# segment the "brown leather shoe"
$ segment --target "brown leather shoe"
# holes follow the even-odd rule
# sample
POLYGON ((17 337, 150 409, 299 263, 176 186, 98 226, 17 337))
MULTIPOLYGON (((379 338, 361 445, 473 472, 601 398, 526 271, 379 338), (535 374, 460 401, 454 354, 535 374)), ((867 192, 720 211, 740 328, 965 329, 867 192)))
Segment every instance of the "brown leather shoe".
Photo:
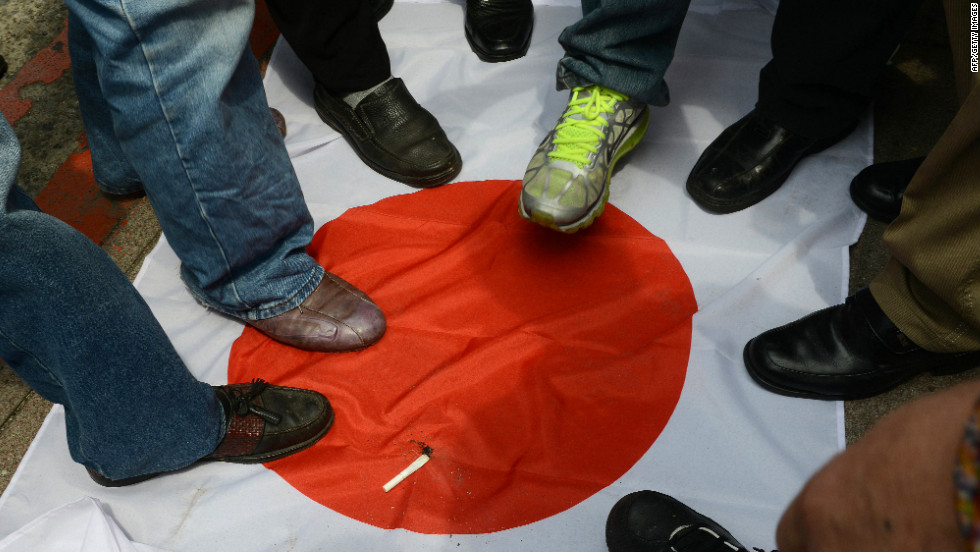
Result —
POLYGON ((300 349, 323 352, 342 352, 362 349, 378 341, 385 332, 386 326, 384 315, 376 304, 364 293, 339 277, 328 272, 319 286, 306 300, 297 307, 280 315, 260 320, 246 320, 248 324, 275 340, 300 349))
MULTIPOLYGON (((226 434, 214 452, 198 461, 219 461, 239 463, 257 463, 279 459, 312 446, 328 432, 334 422, 334 413, 326 397, 316 391, 270 385, 261 379, 254 382, 213 387, 226 415, 226 434)), ((109 479, 89 469, 88 473, 93 480, 103 486, 116 487, 134 484, 156 477, 160 472, 121 479, 109 479)))

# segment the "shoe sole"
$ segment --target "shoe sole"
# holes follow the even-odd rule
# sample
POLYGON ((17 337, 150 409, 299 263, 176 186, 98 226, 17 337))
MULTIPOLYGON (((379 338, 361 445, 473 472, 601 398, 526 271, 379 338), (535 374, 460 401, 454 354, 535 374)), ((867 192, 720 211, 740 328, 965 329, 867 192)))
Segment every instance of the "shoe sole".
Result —
POLYGON ((322 121, 340 134, 351 147, 357 155, 369 168, 386 177, 416 188, 428 188, 440 186, 450 182, 462 171, 462 159, 455 145, 450 144, 453 149, 453 157, 451 163, 441 172, 422 177, 410 177, 386 168, 375 162, 364 154, 357 145, 355 141, 350 138, 344 129, 343 125, 338 122, 333 121, 331 117, 323 112, 317 105, 315 110, 322 121))
POLYGON ((551 214, 535 210, 528 214, 523 205, 523 197, 519 203, 519 213, 521 217, 542 226, 568 234, 571 234, 588 227, 603 213, 609 197, 611 180, 616 163, 624 156, 635 148, 644 137, 649 123, 649 109, 647 109, 638 125, 627 134, 622 145, 610 162, 603 188, 602 196, 590 210, 582 218, 565 225, 558 225, 551 214))
MULTIPOLYGON (((918 375, 927 372, 935 376, 944 376, 956 374, 980 366, 979 362, 970 357, 959 360, 953 359, 942 367, 928 367, 919 371, 911 372, 894 382, 891 386, 884 389, 859 393, 821 393, 802 391, 795 389, 784 387, 769 380, 756 368, 750 360, 749 352, 750 340, 743 349, 743 362, 747 371, 754 381, 766 390, 778 394, 791 397, 825 400, 856 400, 870 398, 889 391, 899 386, 918 375)), ((963 353, 964 356, 972 353, 963 353)))
POLYGON ((109 479, 87 468, 87 472, 91 479, 101 486, 112 488, 127 486, 139 483, 156 477, 169 472, 160 472, 127 478, 121 479, 109 479))

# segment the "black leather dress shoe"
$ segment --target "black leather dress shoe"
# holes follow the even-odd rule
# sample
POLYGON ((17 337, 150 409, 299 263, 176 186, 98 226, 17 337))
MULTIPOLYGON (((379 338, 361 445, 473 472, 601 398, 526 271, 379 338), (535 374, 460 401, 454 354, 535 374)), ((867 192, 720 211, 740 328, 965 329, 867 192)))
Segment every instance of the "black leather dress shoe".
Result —
POLYGON ((361 159, 374 170, 387 177, 418 188, 434 187, 448 182, 458 175, 462 167, 460 154, 441 128, 437 120, 414 100, 401 79, 395 78, 385 83, 358 103, 356 108, 352 108, 341 99, 333 96, 317 82, 315 90, 315 108, 321 119, 344 136, 361 159))
POLYGON ((693 168, 686 183, 687 191, 700 206, 709 211, 721 214, 736 212, 760 202, 778 189, 789 176, 796 164, 805 156, 818 152, 835 143, 838 139, 824 140, 796 135, 754 110, 726 129, 705 150, 693 168))
POLYGON ((874 164, 865 168, 855 176, 850 185, 850 194, 856 205, 872 217, 880 221, 888 223, 895 219, 899 214, 904 193, 909 183, 923 161, 924 157, 900 161, 874 164))
POLYGON ((949 374, 980 366, 980 352, 946 354, 929 352, 912 343, 884 314, 866 287, 849 298, 843 304, 818 311, 787 325, 765 332, 749 341, 742 352, 749 373, 759 384, 771 391, 785 395, 820 399, 847 400, 869 397, 890 390, 919 373, 949 374))
MULTIPOLYGON (((199 462, 216 461, 239 463, 260 463, 282 458, 310 447, 322 438, 330 429, 334 420, 334 413, 326 397, 315 391, 270 385, 261 379, 248 383, 219 386, 213 388, 225 414, 226 433, 218 447, 199 462)), ((89 469, 88 473, 95 482, 108 487, 126 486, 148 480, 162 474, 155 473, 120 479, 110 479, 89 469)))
POLYGON ((465 36, 472 50, 484 62, 501 62, 513 60, 524 56, 529 48, 533 25, 533 8, 531 0, 467 0, 464 27, 465 36))
POLYGON ((745 548, 717 523, 671 497, 654 491, 638 491, 625 496, 616 503, 608 516, 606 527, 606 541, 609 552, 746 552, 745 548))

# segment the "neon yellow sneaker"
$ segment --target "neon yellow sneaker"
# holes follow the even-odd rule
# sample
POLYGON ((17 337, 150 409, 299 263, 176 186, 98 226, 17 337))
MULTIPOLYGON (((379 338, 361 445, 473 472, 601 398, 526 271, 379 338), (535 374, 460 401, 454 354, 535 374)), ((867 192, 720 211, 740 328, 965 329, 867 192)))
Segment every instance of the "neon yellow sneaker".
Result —
POLYGON ((646 104, 604 87, 594 85, 589 87, 573 89, 566 109, 555 126, 538 147, 524 175, 519 210, 522 217, 536 223, 562 232, 571 233, 589 226, 602 212, 608 199, 610 179, 615 163, 638 144, 645 134, 649 119, 649 109, 646 104))

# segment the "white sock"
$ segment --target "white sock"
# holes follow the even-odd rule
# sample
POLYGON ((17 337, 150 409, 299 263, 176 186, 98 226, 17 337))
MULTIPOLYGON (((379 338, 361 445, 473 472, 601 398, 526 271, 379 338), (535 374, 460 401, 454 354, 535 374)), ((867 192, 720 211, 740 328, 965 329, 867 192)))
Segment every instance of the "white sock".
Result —
POLYGON ((343 101, 348 104, 351 108, 355 108, 359 102, 383 85, 393 79, 393 75, 389 77, 380 83, 368 89, 351 93, 342 97, 343 101))

